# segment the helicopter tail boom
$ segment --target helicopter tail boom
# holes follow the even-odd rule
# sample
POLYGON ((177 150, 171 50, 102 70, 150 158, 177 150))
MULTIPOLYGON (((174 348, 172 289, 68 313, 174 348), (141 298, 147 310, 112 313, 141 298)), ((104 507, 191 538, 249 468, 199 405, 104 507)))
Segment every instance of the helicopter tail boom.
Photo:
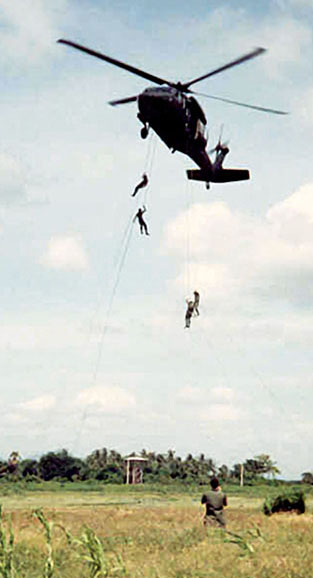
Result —
POLYGON ((249 170, 245 169, 221 169, 217 171, 213 171, 202 169, 192 169, 187 171, 187 176, 189 180, 194 180, 208 182, 223 183, 236 181, 249 180, 250 176, 249 170))

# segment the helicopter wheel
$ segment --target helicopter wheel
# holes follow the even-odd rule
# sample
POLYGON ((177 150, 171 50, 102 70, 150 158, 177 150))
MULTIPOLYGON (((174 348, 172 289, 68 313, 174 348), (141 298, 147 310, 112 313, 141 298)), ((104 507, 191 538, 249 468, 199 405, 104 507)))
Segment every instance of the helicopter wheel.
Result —
POLYGON ((148 135, 148 129, 147 127, 143 127, 140 132, 141 136, 142 139, 146 139, 148 135))

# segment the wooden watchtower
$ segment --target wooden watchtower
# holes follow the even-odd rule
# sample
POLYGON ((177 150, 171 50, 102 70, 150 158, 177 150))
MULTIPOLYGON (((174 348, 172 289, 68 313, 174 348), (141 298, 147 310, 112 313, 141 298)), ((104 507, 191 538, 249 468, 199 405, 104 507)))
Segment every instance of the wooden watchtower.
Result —
POLYGON ((148 461, 147 459, 140 456, 130 456, 125 459, 126 463, 126 484, 138 484, 143 483, 143 468, 144 462, 148 461))

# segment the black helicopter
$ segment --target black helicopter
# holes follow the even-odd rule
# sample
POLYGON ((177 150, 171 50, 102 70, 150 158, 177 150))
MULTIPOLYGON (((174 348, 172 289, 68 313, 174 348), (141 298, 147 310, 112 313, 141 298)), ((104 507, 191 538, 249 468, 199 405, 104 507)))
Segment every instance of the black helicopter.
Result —
POLYGON ((282 111, 252 105, 228 99, 211 95, 196 93, 190 89, 192 85, 227 69, 249 60, 265 52, 264 48, 258 48, 210 72, 185 83, 168 81, 69 40, 59 39, 59 43, 65 44, 117 66, 161 86, 148 88, 138 95, 108 102, 113 106, 138 101, 138 118, 142 123, 141 138, 147 138, 150 126, 165 143, 172 152, 179 151, 189 156, 201 168, 186 171, 188 178, 194 180, 205 181, 208 188, 210 182, 219 183, 246 180, 250 178, 249 170, 243 169, 224 169, 222 165, 225 157, 229 149, 219 141, 214 150, 216 154, 214 162, 210 160, 209 155, 206 151, 207 140, 205 135, 206 117, 201 107, 192 94, 198 94, 202 96, 236 105, 274 114, 288 114, 282 111))

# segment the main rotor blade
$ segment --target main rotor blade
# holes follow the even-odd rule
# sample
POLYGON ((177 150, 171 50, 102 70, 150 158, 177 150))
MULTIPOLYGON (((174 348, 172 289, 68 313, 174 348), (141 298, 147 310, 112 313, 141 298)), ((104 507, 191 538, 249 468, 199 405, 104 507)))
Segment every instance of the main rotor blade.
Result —
POLYGON ((170 83, 166 80, 156 76, 134 67, 125 63, 112 58, 103 54, 71 41, 63 39, 60 39, 56 42, 60 43, 65 44, 88 54, 110 63, 121 68, 157 84, 161 85, 166 84, 174 84, 170 83))
POLYGON ((193 84, 214 75, 219 73, 227 69, 240 64, 253 58, 265 52, 267 50, 261 47, 259 47, 254 50, 240 57, 235 60, 228 63, 206 74, 188 82, 183 84, 183 89, 187 89, 193 84))
POLYGON ((133 102, 137 101, 138 96, 136 95, 137 96, 127 97, 123 99, 115 100, 107 102, 112 106, 114 106, 127 103, 133 102))
POLYGON ((239 106, 248 108, 264 112, 276 114, 281 115, 286 115, 289 113, 287 112, 278 110, 259 106, 249 104, 221 97, 190 91, 191 94, 193 94, 204 97, 232 104, 239 106))

